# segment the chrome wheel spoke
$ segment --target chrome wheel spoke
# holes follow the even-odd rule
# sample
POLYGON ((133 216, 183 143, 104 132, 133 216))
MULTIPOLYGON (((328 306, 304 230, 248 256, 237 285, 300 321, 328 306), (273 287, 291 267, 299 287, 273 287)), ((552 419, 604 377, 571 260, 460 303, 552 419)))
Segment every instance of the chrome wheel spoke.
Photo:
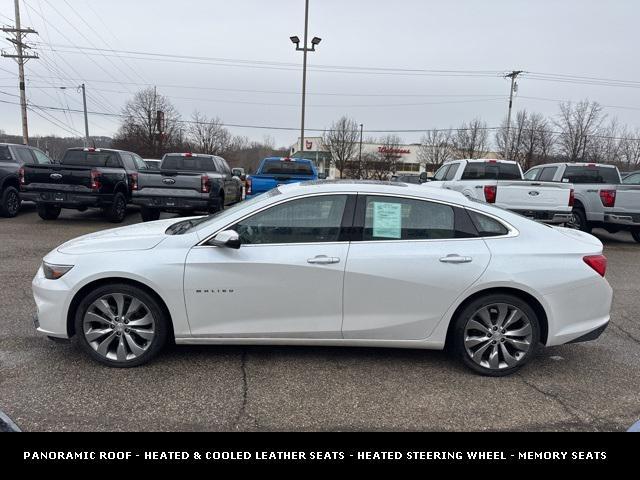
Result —
POLYGON ((501 326, 502 329, 506 329, 511 325, 518 322, 522 317, 522 313, 517 309, 513 309, 504 322, 501 326))
POLYGON ((110 335, 100 342, 96 350, 98 353, 106 357, 108 353, 109 346, 110 346, 114 338, 116 338, 116 333, 112 332, 110 335))
POLYGON ((153 324, 154 320, 152 315, 148 312, 145 316, 141 318, 136 320, 130 321, 128 325, 131 327, 138 327, 147 326, 153 324))
POLYGON ((507 330, 505 334, 506 337, 525 337, 532 334, 531 324, 526 324, 523 326, 515 330, 507 330))
POLYGON ((95 302, 94 302, 93 306, 95 307, 101 312, 105 315, 112 320, 114 320, 116 315, 113 313, 109 304, 105 298, 102 298, 95 302))
POLYGON ((85 337, 89 343, 97 340, 105 336, 106 335, 113 333, 113 331, 110 327, 105 329, 92 329, 88 331, 85 332, 85 337))
POLYGON ((519 350, 524 352, 528 351, 530 347, 530 343, 528 341, 524 340, 519 340, 510 338, 506 338, 506 342, 507 342, 519 350))
POLYGON ((92 312, 88 312, 85 316, 83 322, 85 326, 89 325, 92 323, 99 323, 103 325, 111 325, 112 323, 111 321, 106 319, 103 317, 92 312))
POLYGON ((133 314, 137 312, 138 310, 142 305, 142 304, 139 300, 135 298, 131 298, 131 301, 128 307, 126 312, 123 315, 128 318, 130 318, 133 314))
POLYGON ((483 355, 488 348, 491 347, 491 343, 489 342, 471 354, 472 358, 478 363, 480 363, 483 355))
POLYGON ((120 336, 116 353, 118 361, 122 362, 127 360, 127 353, 124 341, 122 336, 120 336))
POLYGON ((491 320, 491 316, 488 307, 485 307, 477 312, 474 316, 478 316, 486 327, 489 329, 491 328, 493 324, 491 320))
POLYGON ((498 369, 500 365, 499 364, 499 349, 497 344, 494 344, 488 360, 490 369, 498 369))
POLYGON ((518 363, 518 359, 509 353, 509 352, 504 343, 501 343, 500 345, 502 353, 504 359, 506 364, 510 367, 515 365, 518 363))
POLYGON ((125 334, 124 337, 126 340, 127 344, 129 347, 134 356, 138 356, 143 353, 147 349, 138 345, 135 341, 130 334, 125 334))
POLYGON ((472 348, 483 343, 491 341, 491 338, 487 336, 483 337, 466 337, 465 340, 465 346, 468 348, 472 348))
POLYGON ((496 323, 495 325, 501 327, 504 323, 506 319, 509 312, 508 306, 505 304, 497 304, 495 308, 497 308, 498 314, 497 318, 496 323))
POLYGON ((130 331, 135 334, 139 336, 145 340, 150 341, 153 339, 154 335, 155 334, 153 330, 144 329, 136 328, 131 328, 130 331))
POLYGON ((486 334, 492 333, 491 332, 490 328, 489 328, 481 323, 471 319, 467 325, 467 330, 472 330, 474 329, 482 332, 486 334))
POLYGON ((112 297, 116 303, 116 316, 123 316, 124 314, 124 301, 125 303, 124 295, 117 293, 118 294, 113 294, 112 297))

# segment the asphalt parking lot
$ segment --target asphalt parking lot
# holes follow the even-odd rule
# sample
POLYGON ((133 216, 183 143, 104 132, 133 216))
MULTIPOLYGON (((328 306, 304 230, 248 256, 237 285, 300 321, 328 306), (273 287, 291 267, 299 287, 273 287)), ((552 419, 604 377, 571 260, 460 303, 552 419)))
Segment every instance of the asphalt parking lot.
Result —
MULTIPOLYGON (((57 222, 43 222, 29 205, 16 219, 0 219, 0 408, 24 431, 105 430, 481 430, 626 430, 640 418, 640 256, 640 246, 627 234, 610 235, 600 231, 594 232, 603 240, 609 261, 608 279, 616 292, 611 326, 597 342, 543 349, 535 360, 514 377, 497 379, 475 376, 443 352, 353 348, 246 347, 173 347, 147 366, 129 370, 109 369, 96 364, 72 345, 58 345, 36 335, 31 319, 35 308, 29 285, 43 255, 64 241, 83 234, 112 227, 95 212, 65 211, 57 222)), ((139 222, 139 214, 132 209, 126 223, 139 222)))

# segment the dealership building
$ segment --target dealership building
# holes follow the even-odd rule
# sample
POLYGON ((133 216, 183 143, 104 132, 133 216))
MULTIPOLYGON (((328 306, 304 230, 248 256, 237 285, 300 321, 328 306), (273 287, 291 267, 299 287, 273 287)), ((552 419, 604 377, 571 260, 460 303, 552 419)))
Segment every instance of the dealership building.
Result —
MULTIPOLYGON (((382 154, 387 155, 391 153, 397 157, 397 174, 415 174, 420 173, 423 169, 418 160, 418 150, 421 144, 396 145, 391 152, 385 145, 378 143, 362 143, 362 155, 373 154, 382 154)), ((330 153, 324 144, 322 137, 305 137, 304 146, 304 151, 300 152, 300 138, 290 149, 290 156, 296 158, 306 158, 314 161, 320 173, 327 173, 329 178, 334 178, 339 177, 339 172, 331 163, 331 157, 330 153)), ((359 143, 355 151, 359 153, 359 143)))

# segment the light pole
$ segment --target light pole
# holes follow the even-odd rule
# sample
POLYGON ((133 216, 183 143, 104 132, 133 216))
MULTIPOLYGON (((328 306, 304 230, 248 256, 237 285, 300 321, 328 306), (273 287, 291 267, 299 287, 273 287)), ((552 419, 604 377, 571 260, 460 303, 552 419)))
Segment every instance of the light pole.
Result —
MULTIPOLYGON (((88 115, 86 97, 86 88, 84 83, 77 87, 77 91, 82 92, 83 100, 84 119, 85 129, 85 134, 84 147, 88 147, 90 143, 89 132, 88 119, 88 115)), ((61 90, 65 90, 69 87, 60 87, 61 90)))
POLYGON ((296 51, 303 51, 303 71, 302 94, 301 132, 300 145, 301 157, 304 153, 305 121, 306 91, 307 53, 315 51, 315 47, 321 42, 321 38, 315 36, 311 41, 311 47, 308 47, 308 24, 309 0, 305 0, 305 15, 304 42, 302 48, 300 45, 300 38, 297 36, 291 36, 290 39, 296 46, 296 51))

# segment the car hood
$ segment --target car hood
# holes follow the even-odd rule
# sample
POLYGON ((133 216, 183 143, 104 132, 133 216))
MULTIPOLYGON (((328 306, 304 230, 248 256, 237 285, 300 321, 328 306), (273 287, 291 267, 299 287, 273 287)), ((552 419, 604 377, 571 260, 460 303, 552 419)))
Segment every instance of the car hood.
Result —
POLYGON ((65 254, 77 255, 109 252, 126 251, 147 250, 153 248, 167 238, 165 232, 168 227, 180 220, 176 219, 168 219, 152 222, 142 223, 129 226, 102 231, 82 236, 69 241, 57 248, 58 252, 65 254))

